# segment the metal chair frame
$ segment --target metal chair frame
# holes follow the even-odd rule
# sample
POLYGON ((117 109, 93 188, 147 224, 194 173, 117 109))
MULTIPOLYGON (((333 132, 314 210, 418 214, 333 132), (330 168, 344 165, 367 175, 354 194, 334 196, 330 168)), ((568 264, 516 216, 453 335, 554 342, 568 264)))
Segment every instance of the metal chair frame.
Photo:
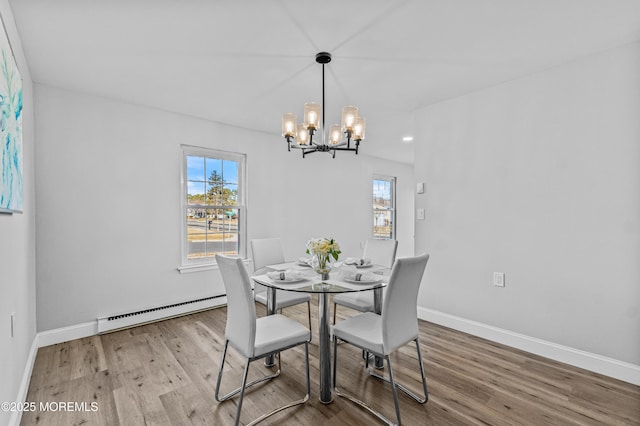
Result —
POLYGON ((417 402, 424 405, 428 400, 428 391, 418 337, 414 340, 418 356, 423 387, 424 396, 418 396, 402 384, 395 381, 392 367, 389 355, 386 355, 374 352, 369 349, 342 339, 339 339, 334 336, 334 354, 333 379, 335 394, 347 399, 363 408, 388 425, 401 425, 401 419, 397 389, 402 391, 417 402), (340 390, 337 386, 337 368, 338 360, 337 356, 338 340, 348 343, 370 353, 385 359, 389 372, 389 378, 381 375, 369 368, 369 357, 365 357, 365 368, 370 376, 384 381, 391 384, 395 407, 397 423, 394 423, 381 413, 375 410, 365 402, 354 397, 340 390))
MULTIPOLYGON (((257 357, 250 358, 246 358, 241 386, 223 396, 219 396, 220 387, 222 380, 224 365, 226 357, 229 341, 225 339, 225 344, 220 368, 216 385, 215 396, 216 401, 223 402, 228 400, 239 393, 240 395, 236 412, 235 425, 239 424, 240 415, 244 397, 245 390, 255 385, 275 378, 279 376, 281 372, 281 357, 280 352, 298 345, 298 343, 278 350, 280 351, 263 354, 257 357), (257 379, 247 384, 247 380, 250 362, 257 360, 271 355, 277 355, 278 361, 278 370, 274 373, 257 379)), ((247 424, 247 426, 254 425, 279 412, 292 407, 305 403, 309 400, 310 392, 310 381, 309 362, 308 341, 305 342, 306 388, 306 395, 301 399, 289 403, 264 414, 247 424)))

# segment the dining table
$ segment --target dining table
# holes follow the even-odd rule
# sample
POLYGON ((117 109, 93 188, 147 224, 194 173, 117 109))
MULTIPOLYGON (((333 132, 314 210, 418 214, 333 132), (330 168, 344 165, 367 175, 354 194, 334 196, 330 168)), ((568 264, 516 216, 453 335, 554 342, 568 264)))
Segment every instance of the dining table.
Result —
MULTIPOLYGON (((380 315, 382 308, 382 289, 387 285, 390 269, 386 267, 377 265, 365 265, 358 268, 357 272, 367 273, 369 280, 361 281, 345 278, 354 274, 344 274, 344 268, 356 268, 342 263, 334 267, 330 274, 328 279, 324 279, 303 261, 294 261, 266 266, 271 272, 301 271, 302 277, 295 279, 271 279, 268 273, 252 276, 253 280, 267 288, 267 315, 275 314, 277 291, 288 291, 309 293, 318 295, 319 341, 320 402, 327 404, 333 401, 333 389, 331 363, 331 337, 329 319, 329 296, 333 294, 366 291, 373 291, 374 297, 374 311, 380 315), (375 275, 377 279, 370 279, 375 275)), ((275 364, 275 356, 271 355, 265 359, 265 365, 269 366, 275 364)), ((383 359, 375 357, 374 366, 382 369, 383 359)), ((284 274, 277 278, 285 277, 284 274)))

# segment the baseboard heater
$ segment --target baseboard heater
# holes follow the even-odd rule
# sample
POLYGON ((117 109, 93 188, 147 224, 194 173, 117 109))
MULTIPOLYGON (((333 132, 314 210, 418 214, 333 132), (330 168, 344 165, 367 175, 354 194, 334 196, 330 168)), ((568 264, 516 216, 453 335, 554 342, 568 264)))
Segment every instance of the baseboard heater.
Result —
POLYGON ((98 333, 101 334, 149 323, 167 319, 209 309, 226 304, 227 300, 226 295, 213 296, 157 307, 137 311, 98 318, 98 333))

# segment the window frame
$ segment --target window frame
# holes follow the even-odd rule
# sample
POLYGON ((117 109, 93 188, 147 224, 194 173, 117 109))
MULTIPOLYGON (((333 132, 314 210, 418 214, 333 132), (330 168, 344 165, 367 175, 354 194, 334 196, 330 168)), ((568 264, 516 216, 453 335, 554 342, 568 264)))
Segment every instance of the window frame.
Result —
POLYGON ((397 215, 396 190, 397 178, 393 176, 378 174, 374 174, 371 179, 372 189, 371 193, 372 203, 371 228, 372 237, 378 239, 384 239, 395 240, 396 236, 397 224, 396 225, 397 215), (391 201, 392 207, 387 209, 374 208, 374 195, 373 186, 376 181, 385 181, 390 183, 391 191, 391 201), (375 219, 374 219, 376 211, 387 211, 391 212, 391 221, 390 238, 376 236, 375 231, 375 219))
MULTIPOLYGON (((247 158, 246 154, 215 149, 185 145, 181 145, 182 152, 181 165, 181 199, 180 204, 181 226, 181 265, 178 269, 182 272, 201 269, 217 269, 217 264, 214 257, 206 257, 199 259, 188 259, 188 229, 187 210, 195 207, 187 203, 188 189, 188 175, 187 157, 193 156, 238 162, 238 191, 237 204, 232 207, 238 210, 238 256, 247 259, 246 243, 247 237, 247 203, 246 166, 247 158)), ((217 208, 211 206, 203 205, 201 208, 217 208)))

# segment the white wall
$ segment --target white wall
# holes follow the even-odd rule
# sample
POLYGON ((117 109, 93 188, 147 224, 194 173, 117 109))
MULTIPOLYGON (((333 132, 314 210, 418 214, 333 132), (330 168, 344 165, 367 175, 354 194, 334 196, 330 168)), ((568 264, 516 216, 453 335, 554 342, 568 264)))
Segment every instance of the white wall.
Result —
MULTIPOLYGON (((0 365, 0 401, 16 401, 36 330, 35 287, 35 206, 34 174, 33 89, 31 79, 8 1, 2 0, 0 4, 0 11, 23 81, 23 214, 0 214, 0 365), (14 337, 11 337, 10 324, 10 315, 15 312, 16 317, 14 337)), ((11 412, 0 411, 0 424, 7 424, 11 416, 11 412)))
POLYGON ((427 219, 416 224, 416 252, 428 251, 432 255, 419 300, 420 306, 640 366, 640 101, 640 44, 631 44, 517 80, 425 108, 418 114, 419 140, 416 144, 416 181, 426 181, 427 193, 416 197, 416 207, 426 207, 427 219), (506 272, 506 288, 492 287, 493 271, 506 272))
MULTIPOLYGON (((282 137, 222 125, 171 113, 44 86, 36 85, 37 146, 38 252, 38 331, 44 331, 94 320, 101 316, 224 293, 217 271, 179 274, 181 229, 180 188, 181 143, 247 153, 248 171, 248 238, 282 236, 288 257, 293 259, 302 254, 308 238, 319 236, 335 237, 342 246, 345 256, 360 254, 360 243, 371 233, 371 177, 377 173, 398 176, 398 203, 404 206, 399 213, 399 255, 413 255, 413 168, 409 165, 348 153, 338 153, 335 160, 321 152, 302 159, 299 151, 288 153, 282 137)), ((361 149, 366 155, 366 140, 361 149)))

